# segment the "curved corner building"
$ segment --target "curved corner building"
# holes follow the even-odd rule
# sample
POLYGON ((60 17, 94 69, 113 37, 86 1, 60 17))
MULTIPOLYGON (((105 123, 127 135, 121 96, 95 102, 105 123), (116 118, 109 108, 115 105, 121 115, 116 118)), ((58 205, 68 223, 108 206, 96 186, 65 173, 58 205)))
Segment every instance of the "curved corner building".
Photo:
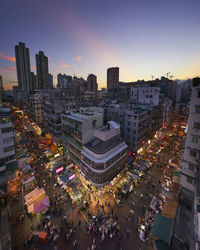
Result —
POLYGON ((67 154, 75 163, 79 165, 82 173, 94 186, 101 187, 106 185, 125 167, 127 160, 127 151, 128 147, 125 143, 120 137, 120 126, 113 121, 108 122, 107 126, 102 126, 103 122, 103 113, 99 109, 94 111, 83 111, 79 113, 71 112, 67 115, 62 115, 62 123, 63 143, 64 149, 67 154))

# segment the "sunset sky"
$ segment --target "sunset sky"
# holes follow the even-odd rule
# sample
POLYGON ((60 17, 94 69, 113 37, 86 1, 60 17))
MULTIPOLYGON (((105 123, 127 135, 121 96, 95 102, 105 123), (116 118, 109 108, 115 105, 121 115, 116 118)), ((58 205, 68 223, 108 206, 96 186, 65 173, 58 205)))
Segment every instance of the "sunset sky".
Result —
POLYGON ((35 72, 35 55, 41 49, 49 59, 49 72, 54 75, 54 84, 56 84, 56 74, 64 73, 86 78, 89 73, 96 74, 100 89, 106 86, 106 68, 118 66, 120 70, 120 81, 134 81, 140 79, 151 79, 151 75, 158 77, 169 72, 176 78, 180 79, 194 77, 200 74, 200 0, 171 0, 165 1, 157 0, 55 0, 1 0, 0 35, 0 73, 3 77, 4 87, 8 89, 17 84, 17 80, 14 47, 19 41, 24 42, 30 50, 31 69, 35 72))

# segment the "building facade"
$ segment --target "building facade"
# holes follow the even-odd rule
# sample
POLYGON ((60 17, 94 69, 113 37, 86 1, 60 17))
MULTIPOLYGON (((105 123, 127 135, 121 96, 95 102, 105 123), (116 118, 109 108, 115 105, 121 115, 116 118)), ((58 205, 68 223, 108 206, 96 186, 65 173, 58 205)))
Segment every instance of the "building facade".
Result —
POLYGON ((92 74, 89 74, 87 78, 87 91, 90 91, 95 93, 96 96, 97 94, 98 86, 97 82, 97 78, 96 75, 92 74))
POLYGON ((127 146, 120 138, 120 128, 116 123, 110 122, 107 126, 103 126, 103 109, 95 107, 80 108, 79 112, 70 112, 67 114, 62 114, 62 127, 63 145, 65 154, 69 156, 73 162, 79 166, 83 175, 94 185, 100 187, 108 184, 114 177, 117 174, 125 167, 127 156, 127 146))
POLYGON ((156 87, 143 86, 141 87, 131 87, 131 90, 130 99, 136 102, 142 103, 147 104, 145 103, 150 104, 157 105, 159 104, 160 88, 156 87))
POLYGON ((179 201, 174 228, 174 236, 180 240, 184 245, 187 245, 188 249, 193 249, 197 250, 200 249, 200 183, 200 78, 193 79, 190 105, 188 121, 185 145, 181 166, 180 186, 179 201))
POLYGON ((109 121, 108 124, 97 129, 93 133, 93 139, 89 142, 83 146, 83 150, 81 151, 82 169, 83 174, 88 178, 93 185, 100 187, 107 185, 121 170, 125 168, 127 161, 127 151, 128 147, 126 143, 120 138, 120 126, 113 121, 109 121))
POLYGON ((44 53, 43 51, 39 51, 38 55, 37 53, 36 56, 36 65, 37 75, 38 85, 38 89, 43 90, 48 89, 49 87, 49 75, 48 62, 48 58, 44 53))
POLYGON ((72 84, 72 76, 67 75, 65 74, 61 74, 61 73, 57 75, 57 87, 60 88, 64 88, 68 86, 66 85, 72 84))
POLYGON ((4 104, 0 104, 0 183, 6 183, 7 185, 7 181, 12 178, 15 177, 15 173, 17 168, 17 162, 15 158, 15 152, 14 135, 13 130, 12 115, 9 107, 5 106, 4 104))
POLYGON ((43 108, 43 92, 41 91, 36 91, 35 93, 31 95, 29 99, 30 109, 30 117, 41 127, 45 126, 44 125, 44 121, 43 108))
POLYGON ((52 74, 48 74, 49 78, 49 89, 53 89, 53 75, 52 74))
POLYGON ((19 90, 20 92, 24 92, 26 96, 27 95, 28 95, 31 89, 31 79, 30 62, 29 49, 25 47, 25 44, 20 42, 19 41, 19 45, 16 45, 15 48, 16 65, 17 71, 17 75, 19 90))
POLYGON ((106 108, 107 121, 112 120, 120 124, 121 134, 121 136, 129 146, 130 151, 131 150, 136 151, 142 146, 142 142, 145 141, 148 137, 149 117, 148 112, 146 107, 129 107, 125 106, 125 107, 118 105, 111 105, 106 108))
POLYGON ((61 140, 62 135, 61 130, 61 113, 67 110, 68 110, 76 109, 78 106, 80 101, 80 97, 78 92, 76 88, 71 84, 66 87, 61 89, 59 88, 46 91, 45 90, 44 97, 44 101, 43 105, 44 111, 44 126, 47 131, 51 134, 56 141, 60 142, 61 140))
POLYGON ((37 81, 37 76, 33 73, 35 72, 31 72, 31 86, 30 91, 33 92, 36 90, 37 90, 38 86, 37 81))
POLYGON ((111 67, 113 68, 108 68, 107 71, 107 88, 108 90, 117 88, 119 84, 119 67, 111 67))

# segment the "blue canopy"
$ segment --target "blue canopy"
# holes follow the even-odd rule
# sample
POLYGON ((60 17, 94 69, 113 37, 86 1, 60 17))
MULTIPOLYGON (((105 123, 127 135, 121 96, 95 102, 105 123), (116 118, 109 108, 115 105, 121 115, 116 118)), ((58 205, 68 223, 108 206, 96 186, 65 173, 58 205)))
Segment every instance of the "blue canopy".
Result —
POLYGON ((158 238, 164 242, 168 244, 170 244, 171 235, 171 231, 173 223, 172 224, 173 220, 159 214, 156 214, 153 226, 151 230, 151 234, 158 238))

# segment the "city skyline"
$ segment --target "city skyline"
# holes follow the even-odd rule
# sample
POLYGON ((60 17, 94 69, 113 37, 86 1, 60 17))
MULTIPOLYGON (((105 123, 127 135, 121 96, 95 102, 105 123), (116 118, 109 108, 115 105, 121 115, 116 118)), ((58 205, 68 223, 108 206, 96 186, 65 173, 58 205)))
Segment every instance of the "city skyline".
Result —
POLYGON ((14 48, 19 42, 24 42, 26 46, 30 51, 31 71, 36 72, 36 68, 35 55, 39 50, 44 51, 49 60, 49 73, 53 74, 54 78, 54 87, 56 83, 56 74, 63 73, 69 75, 87 78, 90 73, 97 75, 99 89, 106 86, 106 70, 110 67, 120 67, 119 81, 135 81, 139 79, 151 80, 151 75, 159 77, 169 72, 177 79, 183 79, 198 76, 200 65, 200 47, 199 49, 200 36, 197 32, 199 27, 200 19, 198 12, 200 5, 198 1, 186 2, 188 1, 169 1, 165 3, 161 3, 157 1, 150 3, 146 1, 141 2, 137 1, 126 1, 126 4, 112 1, 94 2, 90 1, 86 2, 59 1, 55 3, 54 1, 48 1, 48 10, 46 1, 42 2, 36 1, 32 4, 23 0, 19 1, 7 1, 2 3, 2 11, 1 18, 5 21, 0 23, 1 31, 0 62, 0 75, 2 75, 5 89, 12 88, 13 85, 17 85, 17 78, 14 48))

